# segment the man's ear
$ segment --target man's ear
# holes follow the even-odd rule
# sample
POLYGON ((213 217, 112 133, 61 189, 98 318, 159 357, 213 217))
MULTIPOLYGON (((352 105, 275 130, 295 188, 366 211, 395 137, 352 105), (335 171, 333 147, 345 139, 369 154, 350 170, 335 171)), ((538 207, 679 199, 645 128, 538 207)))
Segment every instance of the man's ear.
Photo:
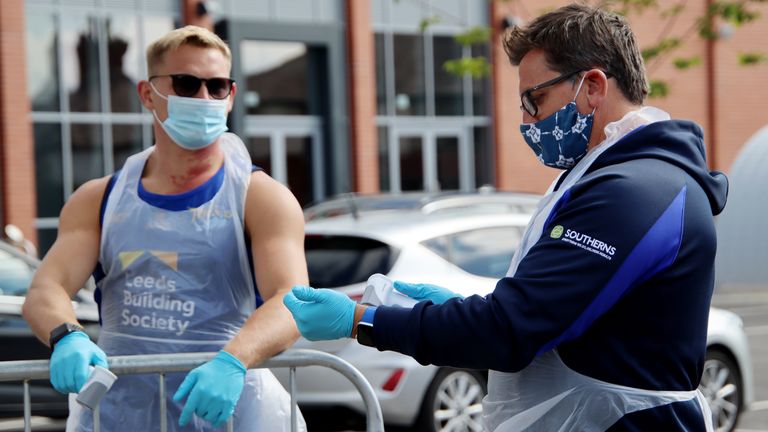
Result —
POLYGON ((227 113, 229 113, 233 110, 234 99, 237 92, 237 85, 236 83, 232 83, 232 87, 231 92, 229 96, 229 101, 228 106, 227 113))
POLYGON ((597 108, 602 104, 607 95, 608 89, 608 78, 602 70, 597 69, 593 69, 585 73, 584 84, 586 88, 586 92, 585 92, 590 108, 597 108))
POLYGON ((151 111, 155 109, 153 101, 151 96, 152 90, 147 80, 141 80, 137 86, 138 95, 143 106, 151 111))

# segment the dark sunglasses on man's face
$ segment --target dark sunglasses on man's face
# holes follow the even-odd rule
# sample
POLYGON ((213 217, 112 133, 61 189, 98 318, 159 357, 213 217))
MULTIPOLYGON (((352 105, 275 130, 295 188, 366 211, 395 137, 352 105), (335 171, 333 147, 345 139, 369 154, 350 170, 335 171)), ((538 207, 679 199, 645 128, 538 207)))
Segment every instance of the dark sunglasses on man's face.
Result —
POLYGON ((161 77, 170 77, 172 81, 172 87, 176 95, 184 97, 192 97, 197 94, 202 84, 205 83, 209 95, 214 99, 224 99, 231 93, 232 87, 235 81, 233 79, 217 77, 211 78, 200 78, 192 75, 184 74, 171 74, 167 75, 156 75, 149 77, 149 80, 161 77))
POLYGON ((533 98, 532 93, 541 89, 555 85, 568 79, 581 72, 580 70, 561 75, 555 78, 532 87, 524 91, 521 95, 521 104, 520 108, 535 118, 538 112, 538 107, 533 98))

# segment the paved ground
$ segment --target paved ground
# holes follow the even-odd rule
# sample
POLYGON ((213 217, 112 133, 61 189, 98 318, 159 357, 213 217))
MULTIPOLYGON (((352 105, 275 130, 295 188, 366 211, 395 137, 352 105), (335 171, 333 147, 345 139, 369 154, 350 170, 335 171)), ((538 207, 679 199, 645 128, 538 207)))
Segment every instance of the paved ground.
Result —
POLYGON ((747 412, 743 414, 736 430, 738 432, 768 432, 768 287, 724 287, 718 289, 713 300, 713 305, 736 312, 743 319, 745 330, 749 339, 751 356, 754 372, 755 401, 747 412))

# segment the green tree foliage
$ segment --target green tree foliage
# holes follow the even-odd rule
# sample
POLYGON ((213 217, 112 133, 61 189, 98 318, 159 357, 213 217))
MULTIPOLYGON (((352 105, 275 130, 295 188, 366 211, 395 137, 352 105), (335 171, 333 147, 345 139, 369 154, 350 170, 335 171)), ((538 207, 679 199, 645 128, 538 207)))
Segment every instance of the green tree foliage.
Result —
MULTIPOLYGON (((665 97, 671 92, 670 87, 666 82, 653 78, 653 71, 671 56, 691 38, 696 36, 713 41, 723 37, 718 30, 721 26, 737 28, 760 19, 760 14, 753 9, 757 3, 766 4, 768 0, 715 0, 701 17, 695 20, 694 25, 676 34, 680 29, 677 20, 686 7, 688 0, 681 0, 668 8, 662 8, 657 0, 596 0, 597 5, 626 16, 654 13, 663 25, 655 43, 642 49, 642 53, 650 77, 650 97, 665 97)), ((469 75, 477 79, 489 76, 491 69, 486 57, 466 57, 446 61, 443 66, 446 71, 461 76, 469 75)), ((491 36, 491 29, 487 27, 474 27, 461 34, 455 36, 456 42, 462 46, 469 46, 489 43, 491 36)), ((768 62, 768 57, 763 52, 738 53, 738 63, 748 67, 768 62)), ((702 61, 701 56, 683 57, 671 58, 672 65, 679 70, 686 70, 700 65, 702 61)), ((433 17, 422 20, 421 28, 424 32, 433 24, 439 22, 439 18, 433 17)), ((522 2, 522 0, 488 0, 507 3, 512 2, 522 2)), ((544 13, 549 10, 543 10, 539 13, 544 13)))
MULTIPOLYGON (((667 9, 656 11, 663 26, 655 44, 642 49, 642 54, 646 64, 648 73, 652 76, 655 68, 669 57, 691 37, 697 35, 706 40, 714 41, 724 37, 717 28, 736 28, 759 19, 761 15, 753 9, 756 3, 764 3, 768 0, 760 0, 714 1, 707 9, 704 15, 695 20, 694 26, 683 30, 679 35, 670 36, 677 28, 677 18, 686 8, 686 0, 680 0, 680 2, 667 9)), ((656 0, 608 0, 600 5, 622 14, 641 13, 660 9, 656 0)), ((666 97, 670 92, 670 87, 665 81, 651 78, 649 97, 666 97)), ((700 55, 691 57, 675 57, 670 61, 679 70, 686 70, 701 64, 700 55)), ((741 53, 738 58, 739 64, 746 66, 754 65, 768 61, 765 55, 758 53, 741 53)))

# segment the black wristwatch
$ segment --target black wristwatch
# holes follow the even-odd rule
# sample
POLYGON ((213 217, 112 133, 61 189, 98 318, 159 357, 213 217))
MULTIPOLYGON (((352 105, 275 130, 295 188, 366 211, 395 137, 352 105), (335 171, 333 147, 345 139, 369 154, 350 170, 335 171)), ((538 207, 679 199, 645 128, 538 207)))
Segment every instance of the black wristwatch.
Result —
POLYGON ((371 307, 367 307, 356 328, 357 334, 356 336, 358 343, 367 346, 375 347, 373 336, 373 323, 376 307, 371 307))
POLYGON ((66 322, 54 328, 50 333, 49 342, 49 346, 52 351, 55 344, 64 337, 69 334, 75 332, 84 332, 84 328, 76 324, 66 322))

